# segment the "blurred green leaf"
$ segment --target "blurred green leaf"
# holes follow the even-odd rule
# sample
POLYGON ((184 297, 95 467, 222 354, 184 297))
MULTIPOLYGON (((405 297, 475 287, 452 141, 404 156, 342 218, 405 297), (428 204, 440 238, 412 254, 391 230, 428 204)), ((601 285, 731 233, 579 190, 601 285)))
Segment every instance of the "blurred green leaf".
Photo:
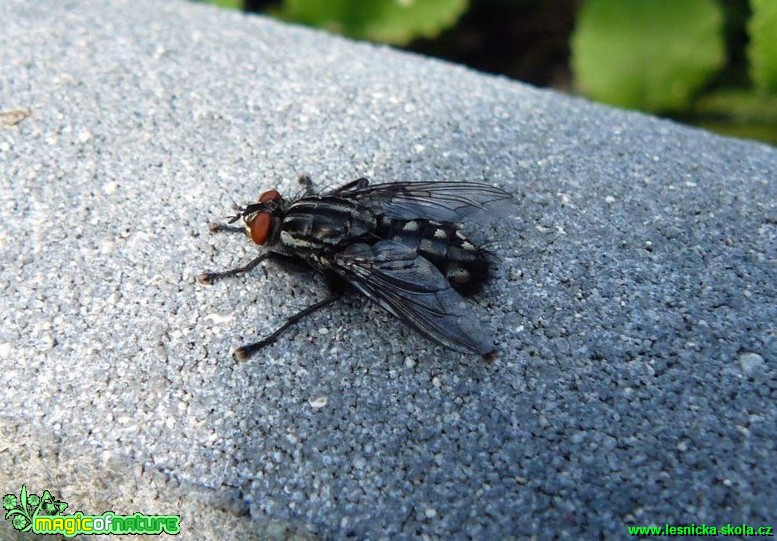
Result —
POLYGON ((402 45, 417 37, 436 37, 441 31, 454 25, 467 8, 467 0, 285 0, 279 15, 285 19, 323 28, 355 38, 402 45))
POLYGON ((702 96, 694 102, 691 115, 684 119, 697 125, 722 134, 761 140, 777 145, 777 96, 767 96, 748 89, 723 89, 702 96))
POLYGON ((755 124, 772 125, 777 136, 777 96, 769 96, 759 95, 751 90, 739 89, 726 89, 706 94, 694 102, 693 113, 700 116, 713 116, 719 119, 727 118, 739 123, 747 122, 755 124))
POLYGON ((777 92, 777 0, 751 0, 752 15, 748 25, 748 29, 751 41, 748 50, 751 77, 760 92, 773 94, 777 92))
POLYGON ((240 10, 244 8, 243 0, 193 0, 214 5, 225 8, 240 10))
POLYGON ((725 56, 722 30, 723 16, 719 5, 711 0, 586 0, 579 13, 577 27, 572 38, 572 64, 578 89, 594 99, 620 106, 655 111, 678 111, 687 107, 695 92, 724 64, 725 56))

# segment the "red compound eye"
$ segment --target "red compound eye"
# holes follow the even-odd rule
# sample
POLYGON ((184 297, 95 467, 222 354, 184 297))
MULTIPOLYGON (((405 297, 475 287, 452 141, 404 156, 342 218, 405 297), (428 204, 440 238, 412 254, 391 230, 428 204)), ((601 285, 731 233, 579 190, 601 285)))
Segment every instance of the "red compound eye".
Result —
POLYGON ((280 199, 282 195, 278 191, 273 189, 274 190, 269 190, 262 193, 259 199, 259 203, 264 203, 270 201, 276 201, 280 199))
POLYGON ((260 245, 264 244, 267 240, 270 234, 272 222, 272 215, 268 212, 261 212, 255 216, 251 222, 250 227, 250 235, 253 242, 260 245))

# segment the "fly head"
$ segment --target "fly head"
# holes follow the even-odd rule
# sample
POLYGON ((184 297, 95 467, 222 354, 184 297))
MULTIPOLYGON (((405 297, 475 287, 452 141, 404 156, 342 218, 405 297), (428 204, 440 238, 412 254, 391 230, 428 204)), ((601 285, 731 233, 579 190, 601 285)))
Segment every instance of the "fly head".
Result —
POLYGON ((242 219, 247 234, 253 242, 259 245, 271 245, 277 242, 280 222, 284 213, 284 199, 277 190, 273 189, 262 193, 257 203, 246 205, 229 223, 242 219))

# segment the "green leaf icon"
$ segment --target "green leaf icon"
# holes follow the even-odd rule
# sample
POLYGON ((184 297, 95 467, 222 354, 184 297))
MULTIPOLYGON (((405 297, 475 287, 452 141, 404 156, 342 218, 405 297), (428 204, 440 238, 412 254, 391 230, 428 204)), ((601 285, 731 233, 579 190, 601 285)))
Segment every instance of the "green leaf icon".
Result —
MULTIPOLYGON (((3 505, 7 512, 5 518, 6 520, 10 519, 14 528, 20 531, 27 531, 31 529, 32 523, 31 515, 28 506, 28 499, 26 487, 23 484, 18 502, 13 494, 6 494, 3 499, 3 505)), ((36 495, 31 495, 36 498, 36 495)))

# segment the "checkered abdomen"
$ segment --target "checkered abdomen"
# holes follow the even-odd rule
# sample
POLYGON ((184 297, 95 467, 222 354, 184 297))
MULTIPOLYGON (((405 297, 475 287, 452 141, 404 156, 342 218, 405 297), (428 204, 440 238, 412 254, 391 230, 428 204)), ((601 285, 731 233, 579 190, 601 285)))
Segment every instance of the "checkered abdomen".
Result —
POLYGON ((376 232, 380 238, 395 241, 415 250, 434 265, 444 275, 455 289, 465 295, 477 292, 489 278, 490 270, 490 262, 488 252, 467 239, 453 224, 422 219, 410 220, 388 220, 384 218, 379 223, 376 232))

